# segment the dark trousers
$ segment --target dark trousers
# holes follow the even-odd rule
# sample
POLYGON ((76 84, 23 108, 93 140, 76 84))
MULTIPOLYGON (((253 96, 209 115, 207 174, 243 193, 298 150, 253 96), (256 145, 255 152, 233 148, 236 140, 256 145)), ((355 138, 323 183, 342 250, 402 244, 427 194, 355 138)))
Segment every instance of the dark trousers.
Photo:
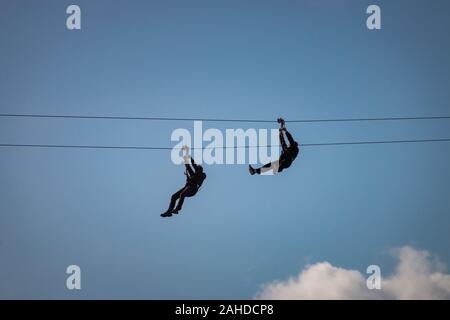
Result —
POLYGON ((277 172, 281 172, 285 169, 289 168, 291 166, 292 162, 292 160, 290 156, 284 153, 283 153, 277 161, 269 163, 260 168, 256 169, 256 173, 259 174, 261 174, 262 168, 267 168, 278 167, 278 168, 277 172))
POLYGON ((168 211, 172 211, 175 207, 176 202, 178 199, 178 203, 176 209, 177 210, 181 210, 184 202, 185 197, 191 197, 195 195, 199 189, 195 186, 187 184, 182 188, 172 195, 171 200, 168 211))

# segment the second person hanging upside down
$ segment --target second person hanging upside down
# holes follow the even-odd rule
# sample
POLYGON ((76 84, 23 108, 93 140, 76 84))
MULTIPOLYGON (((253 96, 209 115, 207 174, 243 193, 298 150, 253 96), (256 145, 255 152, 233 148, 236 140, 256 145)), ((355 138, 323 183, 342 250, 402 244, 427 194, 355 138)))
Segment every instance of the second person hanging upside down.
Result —
POLYGON ((299 151, 299 146, 297 142, 293 138, 291 134, 286 130, 285 126, 285 122, 282 118, 278 118, 278 123, 280 123, 279 136, 280 142, 282 149, 279 159, 273 162, 269 163, 265 165, 260 168, 254 168, 249 164, 249 171, 251 175, 264 173, 273 169, 273 173, 281 172, 285 169, 289 168, 298 155, 299 151), (290 145, 287 145, 284 136, 285 133, 290 145))

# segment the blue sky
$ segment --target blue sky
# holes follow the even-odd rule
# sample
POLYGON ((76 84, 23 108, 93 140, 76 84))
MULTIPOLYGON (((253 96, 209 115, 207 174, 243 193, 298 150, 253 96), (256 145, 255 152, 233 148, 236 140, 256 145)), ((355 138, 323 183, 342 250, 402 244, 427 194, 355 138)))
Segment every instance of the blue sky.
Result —
MULTIPOLYGON (((182 214, 172 219, 160 219, 159 214, 166 209, 170 195, 184 184, 183 169, 172 164, 169 151, 148 151, 0 148, 0 298, 142 298, 149 299, 252 298, 264 283, 294 275, 306 264, 326 260, 343 267, 364 271, 369 264, 377 264, 388 274, 394 266, 387 252, 393 247, 407 245, 428 250, 450 264, 449 235, 450 144, 444 143, 303 148, 293 166, 276 177, 250 177, 245 165, 211 166, 205 168, 208 177, 197 197, 186 200, 182 214), (82 291, 67 291, 65 268, 72 263, 82 267, 82 291)), ((450 3, 446 1, 202 1, 75 1, 82 9, 82 31, 67 31, 65 8, 74 1, 20 1, 1 1, 0 20, 0 112, 129 116, 189 117, 288 119, 450 115, 450 45, 448 39, 450 3), (366 7, 374 2, 382 9, 382 31, 369 31, 366 27, 366 7)), ((0 118, 0 143, 86 144, 171 146, 171 131, 182 126, 191 129, 193 123, 0 118)), ((370 140, 450 138, 449 120, 433 121, 293 124, 288 127, 300 143, 370 140)), ((207 124, 205 128, 274 128, 266 124, 207 124)))

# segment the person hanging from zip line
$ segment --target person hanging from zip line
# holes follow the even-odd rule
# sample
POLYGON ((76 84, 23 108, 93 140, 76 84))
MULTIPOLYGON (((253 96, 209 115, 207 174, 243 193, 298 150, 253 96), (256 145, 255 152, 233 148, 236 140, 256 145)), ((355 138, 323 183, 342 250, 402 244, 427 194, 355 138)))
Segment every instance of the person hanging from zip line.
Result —
POLYGON ((298 143, 294 140, 292 136, 287 130, 285 126, 285 122, 281 117, 276 121, 280 124, 279 135, 280 144, 282 148, 281 154, 278 160, 272 162, 265 165, 260 168, 254 168, 249 164, 249 171, 251 175, 264 173, 273 170, 273 173, 281 172, 285 169, 289 168, 298 155, 299 151, 299 147, 298 143), (285 133, 289 143, 289 147, 286 143, 284 136, 285 133))
POLYGON ((167 211, 161 214, 161 217, 170 217, 174 214, 178 214, 182 208, 185 198, 194 196, 198 191, 206 177, 206 175, 203 171, 203 167, 201 165, 197 165, 194 160, 189 154, 189 149, 187 146, 183 146, 183 150, 185 154, 183 157, 185 165, 185 169, 186 181, 185 186, 172 195, 169 207, 167 211), (176 206, 177 199, 178 201, 176 206))

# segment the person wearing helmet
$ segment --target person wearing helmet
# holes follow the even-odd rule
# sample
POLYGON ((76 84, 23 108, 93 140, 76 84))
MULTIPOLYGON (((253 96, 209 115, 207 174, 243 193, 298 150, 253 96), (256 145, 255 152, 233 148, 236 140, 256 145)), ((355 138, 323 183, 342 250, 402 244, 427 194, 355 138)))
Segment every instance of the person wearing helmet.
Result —
POLYGON ((182 148, 187 153, 184 157, 185 163, 185 168, 186 182, 185 186, 172 195, 169 207, 167 211, 161 214, 161 217, 169 217, 173 214, 178 214, 182 208, 185 198, 194 196, 198 191, 206 177, 206 175, 203 171, 203 167, 201 165, 197 165, 192 157, 188 153, 188 147, 186 146, 182 148))
POLYGON ((278 123, 280 123, 279 136, 281 146, 282 150, 279 160, 269 163, 265 165, 260 168, 254 168, 249 164, 249 171, 251 175, 264 173, 268 171, 273 170, 274 173, 281 172, 285 169, 289 168, 298 155, 299 151, 299 144, 294 140, 292 136, 285 127, 285 122, 282 118, 278 118, 278 123), (289 143, 289 147, 286 143, 284 136, 285 133, 289 143))

